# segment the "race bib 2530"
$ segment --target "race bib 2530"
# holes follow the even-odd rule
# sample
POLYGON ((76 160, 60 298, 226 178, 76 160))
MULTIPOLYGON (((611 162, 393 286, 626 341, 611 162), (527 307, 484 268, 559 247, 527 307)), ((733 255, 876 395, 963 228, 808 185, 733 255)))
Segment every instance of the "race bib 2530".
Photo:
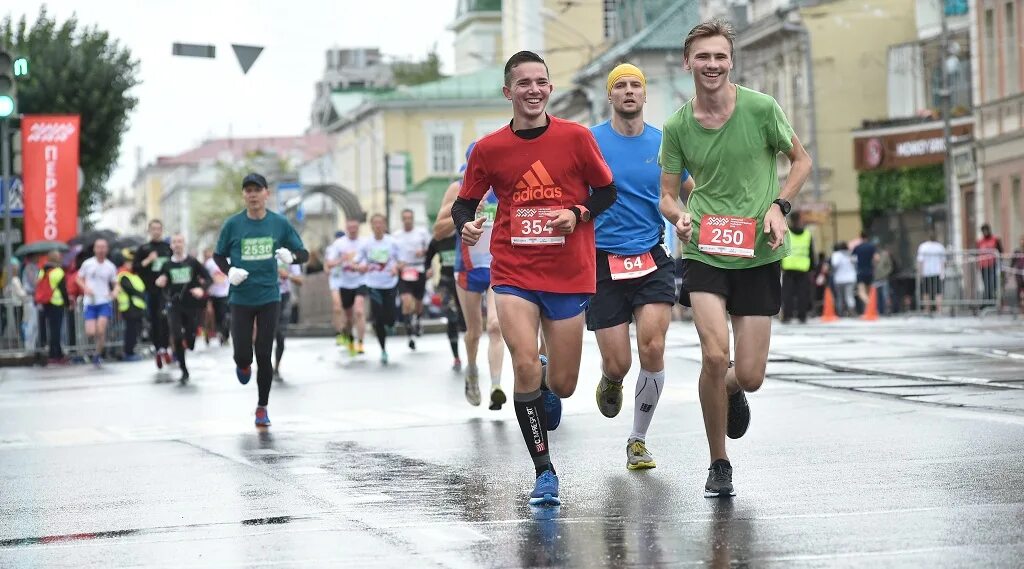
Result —
POLYGON ((274 254, 273 247, 273 237, 257 237, 255 238, 243 238, 241 242, 241 259, 244 261, 253 261, 264 260, 272 258, 274 254))

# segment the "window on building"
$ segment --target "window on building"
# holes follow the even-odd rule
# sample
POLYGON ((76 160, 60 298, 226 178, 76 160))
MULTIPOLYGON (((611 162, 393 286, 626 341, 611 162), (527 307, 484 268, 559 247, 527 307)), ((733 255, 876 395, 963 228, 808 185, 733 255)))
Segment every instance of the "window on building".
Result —
POLYGON ((998 98, 997 50, 996 46, 995 31, 994 10, 986 9, 984 19, 984 62, 985 74, 983 78, 984 84, 984 97, 986 101, 998 98))
POLYGON ((1003 210, 1001 196, 1001 186, 999 182, 995 182, 991 184, 990 205, 988 209, 990 213, 990 225, 993 235, 1000 236, 1002 235, 1001 219, 1003 210))
POLYGON ((1013 2, 1006 2, 1005 7, 1005 17, 1004 21, 1006 27, 1004 36, 1005 40, 1005 61, 1003 66, 1006 91, 1005 95, 1012 95, 1021 91, 1019 81, 1019 55, 1020 51, 1019 40, 1019 32, 1013 2))
POLYGON ((604 38, 609 39, 615 39, 617 34, 618 20, 618 0, 604 0, 603 3, 604 8, 603 13, 603 28, 604 38))
POLYGON ((1024 236, 1024 226, 1022 226, 1022 217, 1024 214, 1021 209, 1021 177, 1015 176, 1011 181, 1012 208, 1009 213, 1010 223, 1010 232, 1006 237, 1008 241, 1014 242, 1018 239, 1024 236))
POLYGON ((436 133, 431 135, 431 166, 433 174, 452 174, 455 170, 455 144, 454 135, 450 133, 436 133))

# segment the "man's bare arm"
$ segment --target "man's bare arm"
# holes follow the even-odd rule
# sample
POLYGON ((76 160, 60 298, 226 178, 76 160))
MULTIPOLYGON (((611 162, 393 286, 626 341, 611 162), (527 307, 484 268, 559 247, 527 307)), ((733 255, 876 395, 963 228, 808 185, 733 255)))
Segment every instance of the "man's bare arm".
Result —
POLYGON ((435 239, 443 239, 455 233, 456 229, 454 221, 451 214, 451 209, 454 202, 458 195, 461 185, 458 181, 451 183, 446 192, 437 216, 433 231, 435 239))
POLYGON ((801 190, 812 170, 812 163, 810 157, 796 135, 794 134, 791 140, 793 146, 787 154, 791 164, 790 170, 784 185, 780 193, 779 197, 788 201, 792 201, 801 190))
POLYGON ((684 211, 679 200, 681 183, 679 174, 673 174, 662 171, 660 178, 661 195, 660 204, 661 213, 674 225, 678 222, 684 211))

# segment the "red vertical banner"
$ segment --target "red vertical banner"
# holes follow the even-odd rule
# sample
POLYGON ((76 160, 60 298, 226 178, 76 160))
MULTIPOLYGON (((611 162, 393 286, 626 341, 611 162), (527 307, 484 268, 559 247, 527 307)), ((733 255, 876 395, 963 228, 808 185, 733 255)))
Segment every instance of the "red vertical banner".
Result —
POLYGON ((80 117, 76 115, 26 115, 21 119, 25 236, 25 244, 43 240, 67 241, 77 234, 79 145, 80 117))

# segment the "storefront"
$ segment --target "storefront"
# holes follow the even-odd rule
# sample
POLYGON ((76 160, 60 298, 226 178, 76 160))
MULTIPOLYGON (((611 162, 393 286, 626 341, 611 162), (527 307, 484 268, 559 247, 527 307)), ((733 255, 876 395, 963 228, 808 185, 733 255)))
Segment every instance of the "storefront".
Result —
MULTIPOLYGON (((933 230, 940 241, 947 242, 946 201, 943 168, 945 156, 945 144, 942 121, 926 119, 911 119, 898 121, 883 121, 854 132, 853 148, 855 169, 858 173, 858 190, 863 221, 877 233, 888 233, 893 242, 903 242, 901 256, 909 257, 909 252, 933 230)), ((955 232, 962 247, 972 232, 964 233, 965 223, 963 214, 972 208, 960 204, 973 204, 973 176, 953 168, 959 189, 954 196, 955 232)), ((973 117, 957 117, 950 122, 954 156, 970 157, 973 128, 973 117)))

